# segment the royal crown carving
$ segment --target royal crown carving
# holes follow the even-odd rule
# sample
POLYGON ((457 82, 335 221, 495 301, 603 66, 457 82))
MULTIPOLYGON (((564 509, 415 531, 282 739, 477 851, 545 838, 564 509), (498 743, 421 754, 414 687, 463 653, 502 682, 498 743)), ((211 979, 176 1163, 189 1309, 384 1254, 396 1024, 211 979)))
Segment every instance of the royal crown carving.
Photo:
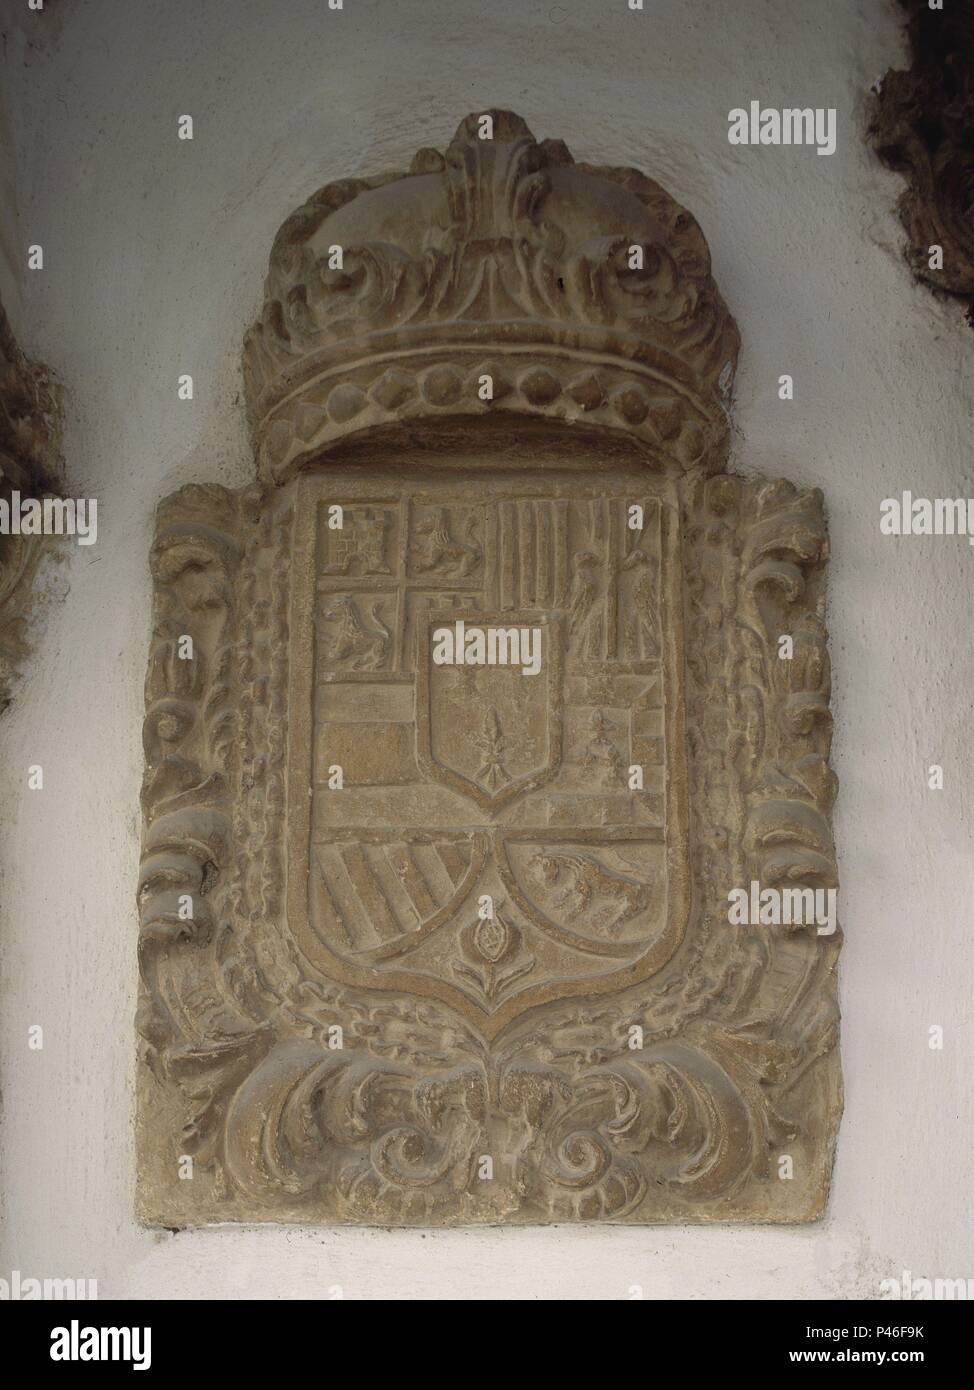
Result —
POLYGON ((823 585, 828 546, 821 493, 722 473, 737 332, 711 280, 706 246, 694 221, 642 174, 575 165, 559 142, 536 143, 519 117, 493 111, 491 139, 468 117, 445 156, 422 150, 408 175, 332 184, 285 223, 272 253, 263 318, 247 338, 248 397, 262 480, 249 490, 190 485, 161 504, 151 558, 155 597, 146 700, 140 928, 139 1208, 144 1220, 173 1226, 239 1220, 446 1224, 485 1222, 811 1220, 823 1211, 839 1114, 830 691, 823 585), (828 915, 795 917, 790 906, 822 902, 828 915))
POLYGON ((619 428, 676 458, 682 467, 719 467, 727 427, 726 410, 738 345, 738 333, 712 280, 707 245, 694 219, 657 184, 634 169, 576 165, 562 141, 537 142, 522 119, 507 111, 491 111, 492 138, 479 138, 485 116, 469 115, 445 153, 420 150, 407 174, 327 184, 285 222, 273 245, 262 316, 246 338, 245 371, 249 409, 264 475, 278 483, 347 436, 393 421, 508 411, 619 428), (333 247, 341 248, 342 268, 331 268, 333 247), (491 378, 492 397, 481 398, 483 377, 491 378))

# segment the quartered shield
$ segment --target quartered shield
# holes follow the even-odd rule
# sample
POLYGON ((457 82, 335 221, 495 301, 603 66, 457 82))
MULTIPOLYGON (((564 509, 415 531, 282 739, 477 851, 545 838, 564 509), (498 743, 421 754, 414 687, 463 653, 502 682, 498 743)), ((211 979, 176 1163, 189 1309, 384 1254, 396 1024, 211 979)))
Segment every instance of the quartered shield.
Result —
POLYGON ((439 998, 489 1037, 537 1003, 610 991, 660 969, 682 939, 687 912, 685 744, 676 720, 680 680, 678 537, 665 491, 635 496, 612 477, 514 491, 495 481, 444 476, 441 480, 370 479, 340 501, 343 529, 328 527, 337 491, 325 476, 302 481, 291 620, 311 628, 309 669, 293 672, 290 816, 297 823, 289 880, 289 911, 302 950, 328 979, 439 998))

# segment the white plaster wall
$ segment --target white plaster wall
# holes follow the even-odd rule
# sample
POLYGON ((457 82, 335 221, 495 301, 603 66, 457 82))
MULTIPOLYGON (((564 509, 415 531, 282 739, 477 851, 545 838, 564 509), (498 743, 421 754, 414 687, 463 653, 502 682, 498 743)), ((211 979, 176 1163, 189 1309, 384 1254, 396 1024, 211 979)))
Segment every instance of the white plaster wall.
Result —
POLYGON ((71 494, 100 497, 99 545, 71 550, 68 599, 53 612, 0 734, 4 1250, 0 1273, 97 1277, 102 1297, 313 1296, 341 1283, 349 1298, 624 1298, 635 1283, 649 1296, 740 1297, 874 1296, 885 1275, 974 1276, 970 1213, 972 897, 970 691, 973 550, 962 540, 880 539, 878 501, 906 487, 931 497, 971 494, 970 328, 909 279, 892 208, 901 185, 866 152, 860 134, 867 87, 903 54, 892 5, 883 0, 649 0, 642 15, 618 0, 349 0, 337 15, 320 0, 50 0, 42 15, 5 0, 6 122, 12 134, 21 239, 45 244, 45 272, 22 276, 16 326, 27 348, 54 366, 67 391, 65 450, 71 494), (494 104, 518 109, 539 137, 562 136, 579 159, 638 166, 657 177, 698 216, 711 245, 717 278, 742 331, 736 464, 824 488, 832 520, 831 615, 844 947, 841 970, 846 1103, 829 1215, 813 1229, 557 1229, 408 1232, 277 1228, 146 1234, 132 1220, 136 880, 142 689, 149 620, 147 553, 156 499, 190 479, 238 485, 251 474, 238 375, 242 333, 257 313, 269 245, 284 216, 318 185, 343 175, 405 166, 418 145, 444 145, 465 113, 494 104), (728 146, 726 112, 755 98, 768 105, 836 106, 839 152, 728 146), (193 372, 196 402, 176 401, 175 378, 193 372), (44 791, 25 791, 26 765, 44 764, 44 791), (946 790, 926 790, 928 763, 945 765, 946 790), (194 115, 196 140, 176 141, 176 117, 194 115), (795 375, 796 401, 778 402, 777 377, 795 375), (26 1050, 28 1024, 45 1026, 44 1051, 26 1050), (947 1030, 943 1053, 925 1045, 932 1023, 947 1030))

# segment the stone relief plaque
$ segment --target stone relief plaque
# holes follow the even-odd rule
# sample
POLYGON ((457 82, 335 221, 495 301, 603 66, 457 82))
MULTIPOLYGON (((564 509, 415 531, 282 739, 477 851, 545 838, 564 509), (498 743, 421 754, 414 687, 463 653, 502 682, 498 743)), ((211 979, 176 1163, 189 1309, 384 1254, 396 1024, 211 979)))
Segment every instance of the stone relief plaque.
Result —
POLYGON ((466 119, 446 155, 421 150, 409 174, 329 185, 284 225, 273 250, 263 318, 249 336, 244 360, 260 480, 247 492, 191 485, 161 504, 152 556, 156 608, 146 694, 138 1210, 150 1224, 270 1220, 407 1224, 813 1220, 824 1206, 839 1111, 834 919, 776 913, 775 903, 816 904, 835 888, 823 570, 827 544, 820 494, 723 473, 737 332, 714 286, 700 229, 655 183, 634 172, 576 165, 560 142, 537 143, 517 116, 498 111, 466 119), (756 910, 729 911, 735 892, 756 910))

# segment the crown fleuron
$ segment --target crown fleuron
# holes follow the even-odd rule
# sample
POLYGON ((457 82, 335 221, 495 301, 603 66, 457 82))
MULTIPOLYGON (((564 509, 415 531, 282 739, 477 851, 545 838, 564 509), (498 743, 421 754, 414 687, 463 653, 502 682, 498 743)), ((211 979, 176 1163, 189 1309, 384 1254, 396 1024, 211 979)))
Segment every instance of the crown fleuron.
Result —
POLYGON ((446 152, 420 149, 407 173, 329 183, 286 220, 273 244, 261 318, 246 335, 244 362, 249 413, 264 477, 282 482, 340 441, 366 429, 405 420, 511 411, 570 422, 584 420, 633 435, 670 468, 719 468, 727 429, 726 410, 738 345, 737 330, 712 280, 707 245, 694 219, 657 184, 637 171, 576 164, 561 141, 536 141, 520 116, 495 110, 466 117, 446 152))

